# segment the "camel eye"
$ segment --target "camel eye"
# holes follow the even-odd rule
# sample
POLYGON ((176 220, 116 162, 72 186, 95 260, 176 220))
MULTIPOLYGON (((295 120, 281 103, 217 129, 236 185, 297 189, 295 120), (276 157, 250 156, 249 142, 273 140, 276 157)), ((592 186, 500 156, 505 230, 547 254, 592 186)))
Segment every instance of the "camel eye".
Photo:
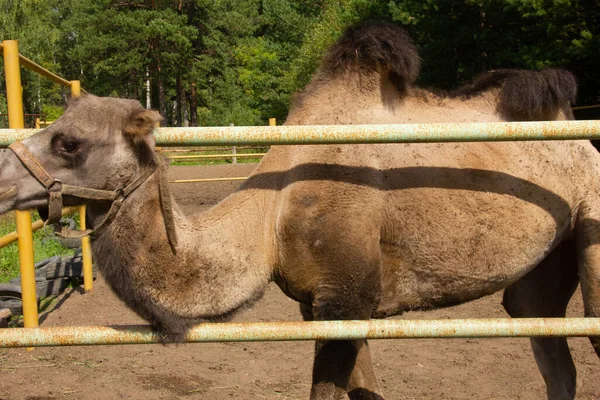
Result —
POLYGON ((69 153, 73 153, 77 151, 78 147, 79 147, 77 142, 71 141, 67 141, 63 143, 63 148, 65 152, 69 153))
POLYGON ((55 136, 52 140, 52 147, 57 155, 70 158, 79 154, 81 150, 82 143, 78 140, 71 138, 65 137, 65 135, 60 134, 55 136))

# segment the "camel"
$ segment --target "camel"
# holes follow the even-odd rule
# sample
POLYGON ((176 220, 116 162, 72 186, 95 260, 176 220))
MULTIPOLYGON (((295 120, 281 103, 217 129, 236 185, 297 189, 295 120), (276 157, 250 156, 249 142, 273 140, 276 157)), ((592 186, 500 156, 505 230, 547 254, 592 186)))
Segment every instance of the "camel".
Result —
MULTIPOLYGON (((195 215, 184 215, 172 201, 161 175, 152 132, 161 117, 133 100, 87 96, 72 100, 61 119, 21 144, 53 178, 70 185, 117 193, 120 210, 110 211, 114 199, 84 199, 71 190, 64 193, 64 204, 87 204, 92 227, 104 227, 93 235, 93 253, 99 270, 117 295, 168 339, 181 340, 190 327, 200 322, 225 320, 259 299, 270 282, 275 282, 287 296, 298 301, 305 320, 337 320, 383 318, 409 311, 451 306, 504 290, 503 306, 511 317, 564 317, 566 305, 580 282, 587 317, 600 317, 600 238, 599 232, 600 156, 589 141, 274 146, 240 188, 213 208, 195 215)), ((569 107, 576 95, 576 79, 564 70, 492 70, 456 92, 439 93, 415 86, 421 63, 414 44, 401 28, 386 23, 352 26, 323 58, 321 67, 307 87, 294 98, 286 125, 486 122, 528 120, 561 120, 573 118, 569 107)), ((383 399, 374 373, 367 341, 316 341, 310 399, 383 399)), ((48 192, 14 149, 0 153, 0 212, 49 206, 48 192)), ((531 338, 533 353, 547 387, 548 400, 575 398, 576 370, 565 338, 531 338)), ((600 338, 592 337, 591 342, 600 356, 600 338)))

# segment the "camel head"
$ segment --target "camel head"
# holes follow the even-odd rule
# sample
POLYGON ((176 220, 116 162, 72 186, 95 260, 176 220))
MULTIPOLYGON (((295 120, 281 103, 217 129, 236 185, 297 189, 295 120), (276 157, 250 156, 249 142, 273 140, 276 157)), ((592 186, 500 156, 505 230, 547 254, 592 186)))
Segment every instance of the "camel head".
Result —
MULTIPOLYGON (((154 139, 152 135, 153 128, 161 118, 158 113, 144 109, 138 101, 113 98, 101 98, 90 95, 86 95, 71 100, 63 116, 47 128, 21 142, 52 178, 59 180, 62 184, 104 190, 113 190, 127 186, 143 168, 152 162, 154 153, 154 139)), ((0 215, 15 209, 22 210, 47 207, 49 200, 48 191, 30 172, 12 150, 0 150, 0 215)), ((64 205, 77 205, 85 202, 73 196, 66 195, 64 199, 64 205)))

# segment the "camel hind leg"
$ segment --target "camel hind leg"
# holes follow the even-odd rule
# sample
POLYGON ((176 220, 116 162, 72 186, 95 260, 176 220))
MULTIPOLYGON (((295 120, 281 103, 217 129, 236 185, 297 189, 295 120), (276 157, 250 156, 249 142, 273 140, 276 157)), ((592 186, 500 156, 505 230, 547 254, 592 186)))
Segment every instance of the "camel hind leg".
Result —
MULTIPOLYGON (((503 306, 512 318, 531 318, 542 317, 549 318, 565 316, 568 303, 578 284, 575 245, 571 242, 565 242, 560 245, 547 256, 537 267, 522 278, 507 288, 504 293, 503 306)), ((530 341, 536 362, 546 384, 548 400, 571 400, 575 398, 576 384, 576 371, 565 336, 555 338, 531 338, 530 341)))
MULTIPOLYGON (((579 273, 584 305, 585 316, 588 317, 600 318, 600 209, 585 203, 580 206, 576 228, 577 256, 579 267, 579 273)), ((600 357, 600 337, 590 337, 590 340, 598 357, 600 357)))

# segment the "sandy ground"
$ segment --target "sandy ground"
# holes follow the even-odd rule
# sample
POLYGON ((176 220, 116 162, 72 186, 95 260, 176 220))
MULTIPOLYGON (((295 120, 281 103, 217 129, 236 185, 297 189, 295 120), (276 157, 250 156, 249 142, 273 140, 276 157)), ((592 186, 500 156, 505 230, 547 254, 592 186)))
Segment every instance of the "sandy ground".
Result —
MULTIPOLYGON (((148 345, 45 348, 0 350, 0 399, 182 399, 308 399, 313 344, 309 342, 269 343, 191 344, 175 346, 148 345)), ((528 339, 457 339, 453 340, 390 340, 372 341, 371 345, 376 371, 387 399, 545 399, 545 388, 532 356, 528 339)), ((100 279, 95 282, 94 293, 84 295, 74 291, 62 297, 56 309, 45 317, 41 326, 138 324, 144 322, 123 306, 100 279)), ((587 339, 575 338, 569 340, 578 372, 578 399, 600 399, 600 363, 587 339)), ((283 295, 273 284, 265 296, 254 308, 239 315, 235 321, 280 321, 301 319, 296 303, 283 295)), ((500 305, 501 295, 497 294, 462 306, 424 313, 407 313, 402 319, 503 317, 507 316, 500 305)), ((173 191, 186 211, 205 208, 217 202, 237 187, 239 182, 180 185, 173 191)), ((178 178, 230 176, 242 176, 249 173, 254 166, 245 164, 202 167, 172 167, 172 174, 178 178)), ((577 292, 568 311, 570 316, 582 316, 581 294, 577 292)))

